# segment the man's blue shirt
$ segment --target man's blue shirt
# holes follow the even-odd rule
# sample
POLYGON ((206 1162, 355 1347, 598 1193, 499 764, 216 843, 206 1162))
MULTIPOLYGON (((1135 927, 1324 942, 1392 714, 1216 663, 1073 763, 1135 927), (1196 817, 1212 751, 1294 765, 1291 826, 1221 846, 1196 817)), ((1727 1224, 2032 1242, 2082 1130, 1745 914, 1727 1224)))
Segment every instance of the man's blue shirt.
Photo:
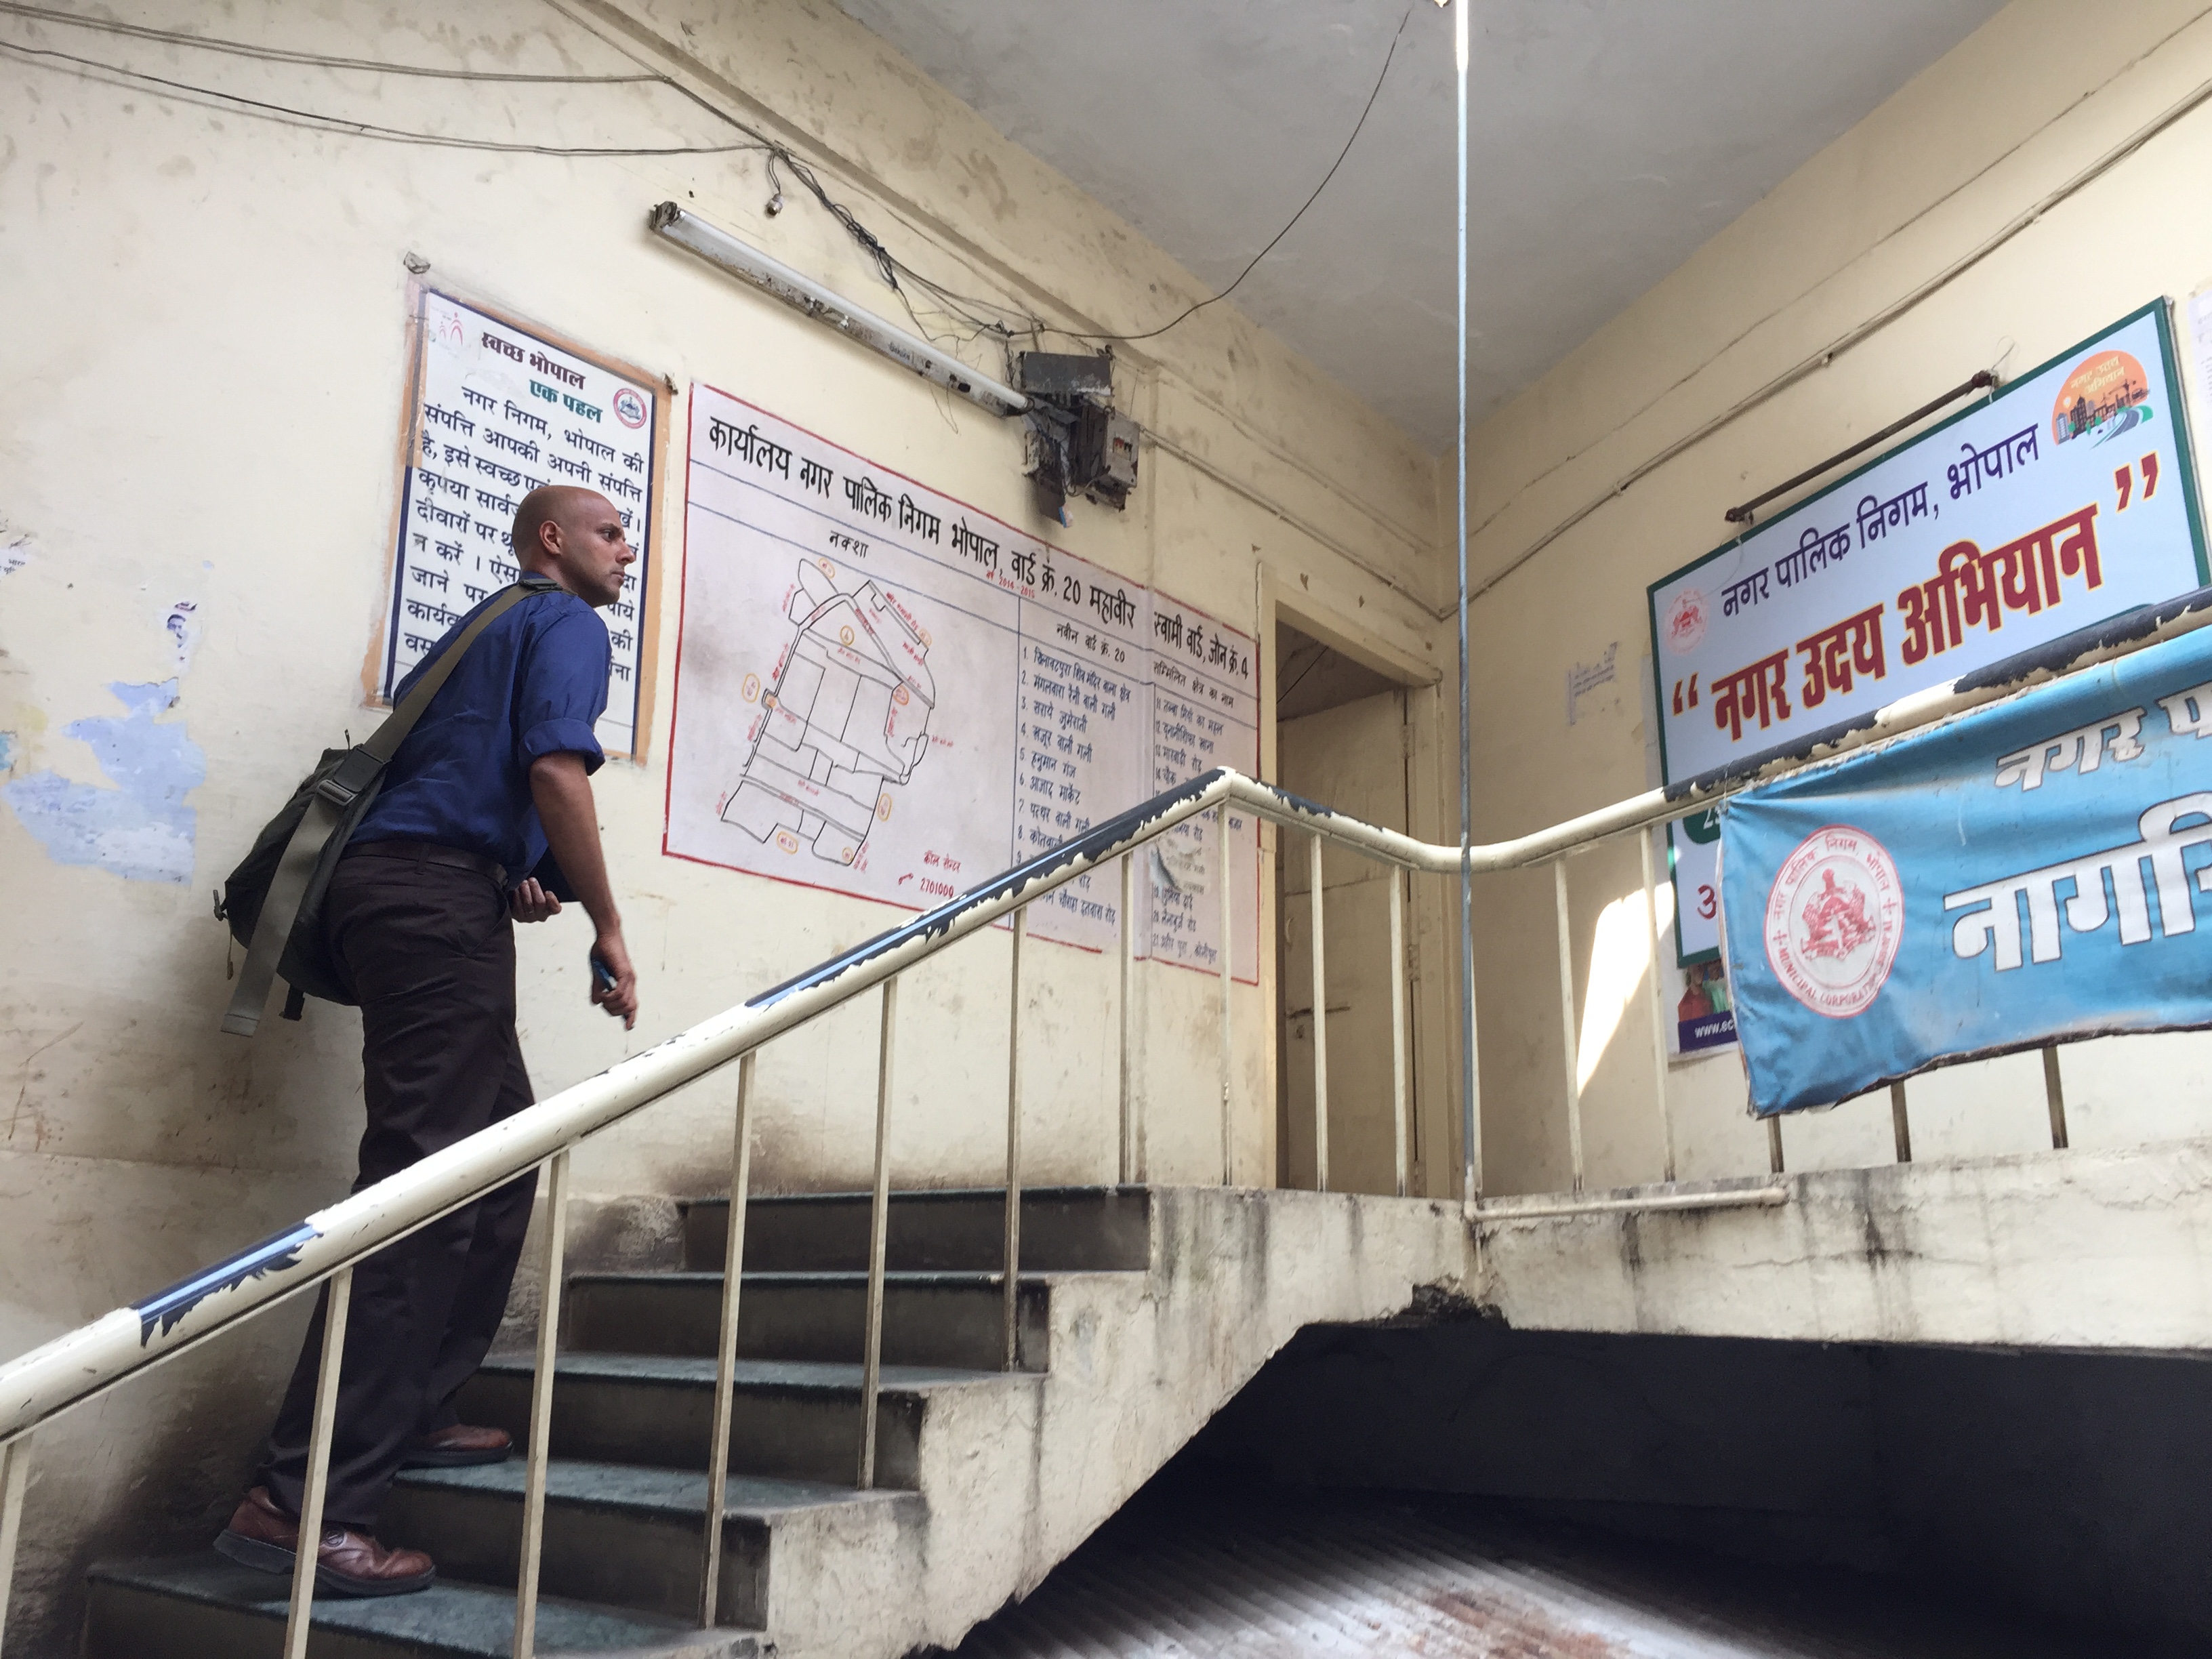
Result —
MULTIPOLYGON (((513 884, 538 869, 548 847, 529 787, 530 763, 544 754, 568 751, 583 755, 587 772, 596 771, 605 758, 593 731, 606 702, 611 647, 605 624, 587 602, 562 590, 526 597, 489 625, 474 643, 400 746, 386 770, 383 788, 352 835, 352 844, 393 839, 420 840, 479 854, 504 866, 513 884)), ((483 606, 464 617, 394 690, 395 704, 443 647, 483 606)))

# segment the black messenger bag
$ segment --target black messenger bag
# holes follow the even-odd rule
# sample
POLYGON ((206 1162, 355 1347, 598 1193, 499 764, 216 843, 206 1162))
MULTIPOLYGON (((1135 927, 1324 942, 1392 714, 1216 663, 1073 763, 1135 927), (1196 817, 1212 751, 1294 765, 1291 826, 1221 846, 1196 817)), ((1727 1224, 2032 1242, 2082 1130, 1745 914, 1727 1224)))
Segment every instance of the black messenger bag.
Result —
POLYGON ((258 1026, 274 978, 281 974, 290 987, 283 1017, 297 1020, 307 995, 350 1004, 322 939, 322 903, 331 874, 355 828, 380 789, 385 768, 474 641, 489 624, 525 598, 559 587, 551 579, 532 574, 501 591, 422 672, 402 702, 365 742, 346 750, 328 750, 281 811, 264 827, 250 852, 229 876, 215 910, 247 953, 222 1026, 228 1034, 252 1036, 258 1026))

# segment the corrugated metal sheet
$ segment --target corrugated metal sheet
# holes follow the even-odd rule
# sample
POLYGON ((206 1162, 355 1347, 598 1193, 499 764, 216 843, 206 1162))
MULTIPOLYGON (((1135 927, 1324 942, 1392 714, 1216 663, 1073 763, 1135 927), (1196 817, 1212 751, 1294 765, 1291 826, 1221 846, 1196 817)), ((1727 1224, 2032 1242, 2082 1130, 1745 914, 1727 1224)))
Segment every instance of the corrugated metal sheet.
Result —
POLYGON ((1263 1496, 1185 1479, 1152 1488, 1060 1567, 1031 1596, 975 1629, 957 1651, 959 1659, 1287 1659, 1290 1655, 1417 1655, 1448 1659, 2054 1659, 2089 1653, 2047 1632, 1989 1625, 1954 1607, 1929 1608, 1885 1581, 1749 1567, 1513 1521, 1457 1502, 1263 1496))

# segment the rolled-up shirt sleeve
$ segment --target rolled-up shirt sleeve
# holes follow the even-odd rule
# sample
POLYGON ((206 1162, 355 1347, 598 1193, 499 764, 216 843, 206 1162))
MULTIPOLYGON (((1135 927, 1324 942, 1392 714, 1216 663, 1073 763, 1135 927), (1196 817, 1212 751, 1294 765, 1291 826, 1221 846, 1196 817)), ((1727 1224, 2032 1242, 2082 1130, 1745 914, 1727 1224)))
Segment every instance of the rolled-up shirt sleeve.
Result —
POLYGON ((582 755, 588 772, 596 772, 605 757, 593 730, 606 705, 611 649, 605 624, 593 611, 578 608, 566 611, 533 640, 517 685, 514 714, 520 760, 526 768, 541 756, 561 751, 582 755))

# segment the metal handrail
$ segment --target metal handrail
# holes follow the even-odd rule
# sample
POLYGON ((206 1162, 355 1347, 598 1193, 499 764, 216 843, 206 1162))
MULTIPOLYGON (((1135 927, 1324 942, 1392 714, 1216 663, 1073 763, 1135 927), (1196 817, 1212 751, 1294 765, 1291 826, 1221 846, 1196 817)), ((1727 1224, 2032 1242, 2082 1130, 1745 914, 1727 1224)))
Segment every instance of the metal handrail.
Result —
MULTIPOLYGON (((1130 854, 1194 817, 1213 815, 1221 912, 1223 1179, 1230 1179, 1230 810, 1313 836, 1316 987, 1323 985, 1318 858, 1324 840, 1408 872, 1454 876, 1556 864, 1555 894, 1565 918, 1566 856, 1700 810, 1759 780, 1942 720, 2045 680, 2212 623, 2212 588, 2065 638, 1720 771, 1632 797, 1526 836, 1462 850, 1364 823, 1224 768, 1206 773, 966 893, 467 1138, 145 1300, 111 1313, 0 1366, 0 1622, 19 1530, 29 1432, 43 1421, 295 1292, 331 1279, 334 1307, 343 1302, 357 1261, 516 1178, 547 1168, 557 1206, 571 1146, 735 1060, 743 1061, 714 1444, 726 1445, 748 1150, 752 1057, 762 1046, 879 985, 884 988, 866 1360, 871 1396, 878 1370, 887 1187, 888 1109, 897 975, 1011 915, 1017 923, 1014 988, 1018 1002, 1021 921, 1027 905, 1085 874, 1121 860, 1122 1047, 1127 1048, 1135 890, 1130 854)), ((529 1653, 559 1291, 562 1218, 552 1217, 527 1475, 517 1654, 529 1653)), ((1019 1020, 1011 1030, 1006 1358, 1014 1364, 1019 1178, 1019 1020)), ((319 1520, 343 1316, 329 1317, 301 1536, 313 1536, 319 1520)), ((1568 1113, 1577 1194, 1582 1185, 1571 977, 1562 972, 1568 1047, 1568 1113)), ((1121 1084, 1122 1176, 1143 1169, 1143 1126, 1133 1119, 1126 1052, 1121 1084)), ((303 1551, 285 1650, 303 1653, 313 1553, 303 1551)), ((1405 1186, 1403 985, 1394 1055, 1400 1189, 1405 1186)), ((1316 1041, 1318 1184, 1327 1186, 1325 1037, 1316 1041)), ((710 1516, 702 1622, 713 1620, 720 1518, 710 1516)), ((1669 1182, 1674 1178, 1671 1124, 1666 1124, 1664 1041, 1654 1041, 1669 1182)), ((872 1480, 872 1399, 865 1403, 860 1484, 872 1480)), ((1649 836, 1642 841, 1645 895, 1656 930, 1656 880, 1649 836)), ((1393 880, 1392 948, 1402 944, 1402 896, 1393 880)), ((2064 1135, 2053 1072, 2054 1139, 2064 1135)), ((1463 1151, 1470 1181, 1479 1123, 1463 1151)))

